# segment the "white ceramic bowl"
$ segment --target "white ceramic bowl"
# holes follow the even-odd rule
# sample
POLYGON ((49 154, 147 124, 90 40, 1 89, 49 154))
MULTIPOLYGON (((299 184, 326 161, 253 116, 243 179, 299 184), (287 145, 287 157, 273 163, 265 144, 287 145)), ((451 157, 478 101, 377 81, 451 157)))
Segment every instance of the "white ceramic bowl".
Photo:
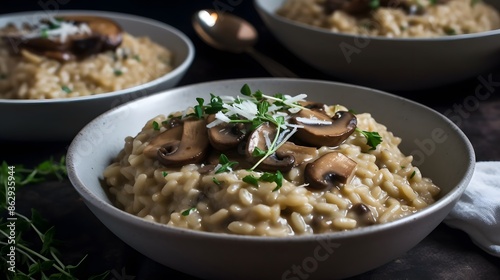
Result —
MULTIPOLYGON (((491 31, 472 34, 423 39, 413 38, 400 38, 364 37, 348 34, 342 34, 296 22, 275 14, 276 11, 286 0, 255 0, 254 4, 259 15, 272 34, 288 49, 300 59, 319 70, 335 78, 343 81, 385 90, 396 90, 401 91, 422 90, 454 83, 486 73, 499 64, 500 58, 500 30, 491 31)), ((500 10, 500 1, 484 0, 489 3, 500 10)))
MULTIPOLYGON (((174 87, 186 73, 194 59, 195 49, 190 39, 176 28, 155 20, 137 16, 112 12, 77 10, 56 11, 55 16, 60 15, 79 14, 101 16, 111 18, 120 24, 125 31, 136 36, 147 36, 172 51, 174 58, 174 69, 165 75, 150 82, 130 88, 113 92, 88 96, 60 99, 38 100, 16 100, 0 99, 0 119, 9 121, 0 122, 0 140, 17 141, 70 141, 83 126, 100 114, 118 105, 140 97, 174 87)), ((46 11, 32 11, 4 15, 0 15, 0 27, 10 22, 27 21, 31 20, 35 21, 46 16, 46 11)))
POLYGON ((362 87, 324 81, 293 79, 254 78, 246 79, 219 81, 183 86, 137 100, 111 110, 96 118, 78 134, 70 145, 67 156, 67 166, 70 180, 92 212, 117 236, 144 255, 168 267, 205 279, 301 279, 293 267, 297 268, 310 279, 332 279, 353 276, 385 264, 412 248, 430 233, 447 215, 466 188, 471 178, 475 164, 475 157, 472 146, 464 134, 448 119, 434 110, 400 97, 362 87), (166 114, 192 106, 196 96, 208 99, 210 93, 221 95, 236 95, 245 82, 254 90, 259 89, 266 93, 308 94, 308 99, 331 104, 342 104, 359 112, 371 112, 373 117, 403 139, 400 147, 404 153, 415 155, 423 174, 433 179, 435 184, 442 188, 442 194, 436 203, 418 213, 397 221, 338 233, 280 238, 228 235, 186 230, 144 220, 120 210, 112 205, 100 183, 105 168, 123 147, 125 136, 135 136, 149 119, 159 114, 166 114))

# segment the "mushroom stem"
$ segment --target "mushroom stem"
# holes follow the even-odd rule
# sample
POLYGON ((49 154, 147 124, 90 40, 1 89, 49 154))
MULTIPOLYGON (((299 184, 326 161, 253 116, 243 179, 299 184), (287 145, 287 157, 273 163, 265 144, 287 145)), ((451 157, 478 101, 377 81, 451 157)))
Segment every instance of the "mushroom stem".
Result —
MULTIPOLYGON (((206 127, 206 123, 204 119, 189 119, 184 121, 182 128, 182 136, 180 140, 176 140, 166 143, 158 150, 157 157, 162 164, 166 166, 183 166, 187 164, 198 163, 204 160, 204 159, 207 154, 209 146, 209 142, 206 127)), ((172 129, 178 128, 176 127, 172 129)))
MULTIPOLYGON (((245 127, 244 123, 221 123, 208 129, 208 135, 210 143, 212 147, 220 151, 228 150, 237 146, 246 136, 245 127)), ((207 123, 209 124, 216 119, 215 114, 212 114, 207 117, 207 123)))

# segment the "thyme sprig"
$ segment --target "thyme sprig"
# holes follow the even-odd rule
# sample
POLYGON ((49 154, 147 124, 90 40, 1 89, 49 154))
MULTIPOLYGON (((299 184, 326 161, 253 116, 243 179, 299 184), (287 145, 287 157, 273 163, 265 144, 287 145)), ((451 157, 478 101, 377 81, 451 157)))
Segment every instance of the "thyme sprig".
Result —
MULTIPOLYGON (((10 165, 4 160, 0 166, 0 195, 2 214, 8 213, 9 219, 0 218, 0 242, 2 246, 0 258, 1 262, 0 269, 7 280, 54 279, 69 280, 77 279, 76 270, 86 258, 86 255, 75 265, 67 265, 62 262, 59 251, 56 247, 60 242, 55 237, 55 228, 49 225, 36 209, 32 209, 30 218, 8 208, 7 191, 12 195, 11 187, 15 181, 15 194, 21 187, 54 179, 63 180, 67 177, 64 155, 58 160, 50 159, 42 162, 33 168, 27 168, 22 165, 10 165), (13 267, 9 262, 13 251, 16 255, 16 263, 13 267), (24 239, 26 235, 34 235, 36 240, 24 239), (15 231, 11 229, 15 220, 15 231)), ((107 278, 109 271, 87 278, 94 280, 107 278)))

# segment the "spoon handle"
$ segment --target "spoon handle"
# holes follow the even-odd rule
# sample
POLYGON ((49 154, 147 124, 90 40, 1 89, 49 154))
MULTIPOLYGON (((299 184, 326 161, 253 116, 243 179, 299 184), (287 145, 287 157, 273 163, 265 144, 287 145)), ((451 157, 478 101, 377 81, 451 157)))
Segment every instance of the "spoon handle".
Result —
POLYGON ((253 48, 250 48, 245 51, 251 56, 265 68, 272 76, 279 77, 283 77, 298 78, 299 76, 294 73, 286 67, 267 56, 259 52, 253 48))

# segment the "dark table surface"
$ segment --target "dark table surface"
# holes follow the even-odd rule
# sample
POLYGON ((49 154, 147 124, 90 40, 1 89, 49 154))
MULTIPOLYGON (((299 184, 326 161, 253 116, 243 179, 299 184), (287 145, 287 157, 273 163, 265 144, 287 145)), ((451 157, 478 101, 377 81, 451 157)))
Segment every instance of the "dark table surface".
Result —
MULTIPOLYGON (((191 25, 191 16, 197 9, 223 7, 255 24, 260 36, 256 49, 276 59, 303 78, 322 79, 343 82, 333 77, 327 76, 306 65, 283 47, 267 30, 258 16, 251 0, 221 1, 165 1, 139 0, 105 1, 49 0, 31 1, 22 0, 18 1, 1 1, 0 14, 31 10, 85 9, 121 12, 149 17, 170 24, 185 33, 195 43, 196 55, 192 66, 178 86, 214 80, 251 77, 268 77, 268 73, 247 55, 226 53, 210 48, 197 37, 191 25)), ((189 276, 163 266, 145 257, 125 244, 113 234, 88 210, 68 181, 52 181, 28 186, 19 190, 16 199, 17 211, 27 214, 31 208, 36 208, 56 229, 56 236, 62 243, 61 252, 66 263, 76 262, 87 255, 79 270, 81 279, 109 270, 109 279, 195 279, 189 276)), ((479 249, 464 232, 441 223, 434 231, 414 248, 386 265, 352 278, 357 279, 500 279, 500 258, 494 257, 479 249)), ((500 96, 497 91, 500 74, 500 68, 458 83, 428 90, 409 92, 390 92, 424 104, 444 114, 459 126, 469 138, 475 150, 477 161, 500 160, 500 96), (478 98, 475 91, 484 79, 492 81, 489 95, 485 98, 478 98)), ((51 157, 58 158, 65 155, 70 142, 23 143, 0 142, 0 161, 6 160, 10 165, 19 164, 32 166, 51 157)))

